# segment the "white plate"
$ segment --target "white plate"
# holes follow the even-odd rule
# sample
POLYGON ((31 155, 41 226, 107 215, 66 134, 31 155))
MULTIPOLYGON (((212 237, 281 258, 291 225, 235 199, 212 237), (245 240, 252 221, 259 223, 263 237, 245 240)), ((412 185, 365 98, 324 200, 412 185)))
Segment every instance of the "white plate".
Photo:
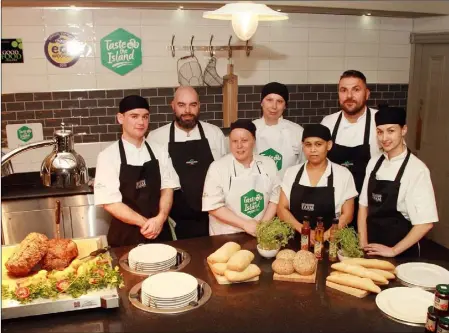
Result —
POLYGON ((420 262, 411 262, 409 263, 402 264, 396 267, 397 277, 407 283, 426 288, 435 288, 437 284, 441 284, 448 283, 449 279, 449 271, 444 268, 437 265, 420 262))
POLYGON ((396 288, 391 288, 384 290, 376 296, 376 303, 380 310, 394 318, 403 321, 416 324, 425 324, 427 317, 427 310, 429 306, 433 305, 434 298, 434 294, 423 290, 419 288, 398 287, 396 288))
POLYGON ((163 263, 169 260, 176 259, 177 251, 174 247, 164 244, 153 243, 155 244, 146 244, 138 246, 134 248, 129 252, 128 257, 130 261, 134 261, 149 264, 163 263))
POLYGON ((142 284, 142 289, 146 293, 155 297, 164 298, 168 298, 181 297, 186 295, 197 289, 198 283, 197 279, 191 275, 185 273, 179 272, 162 272, 151 276, 144 280, 142 284))

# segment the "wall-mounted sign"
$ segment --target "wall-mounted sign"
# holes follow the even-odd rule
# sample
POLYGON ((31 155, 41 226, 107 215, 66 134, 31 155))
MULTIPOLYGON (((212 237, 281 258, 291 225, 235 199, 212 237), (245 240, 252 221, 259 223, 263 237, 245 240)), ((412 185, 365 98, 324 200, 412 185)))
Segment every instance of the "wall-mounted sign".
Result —
POLYGON ((49 62, 55 66, 61 68, 65 68, 73 66, 78 60, 81 54, 83 54, 85 48, 85 44, 78 41, 75 36, 69 33, 65 32, 56 32, 49 36, 46 41, 44 47, 44 52, 49 62))
POLYGON ((14 149, 21 146, 35 142, 42 141, 43 139, 43 129, 42 124, 38 123, 26 123, 21 124, 10 124, 6 125, 6 133, 8 144, 8 149, 14 149))
POLYGON ((1 63, 23 63, 24 61, 23 52, 23 48, 22 39, 18 38, 16 39, 2 39, 1 50, 1 63))
POLYGON ((104 66, 109 69, 120 75, 124 75, 138 67, 142 64, 141 39, 125 30, 120 28, 101 39, 101 61, 104 66))

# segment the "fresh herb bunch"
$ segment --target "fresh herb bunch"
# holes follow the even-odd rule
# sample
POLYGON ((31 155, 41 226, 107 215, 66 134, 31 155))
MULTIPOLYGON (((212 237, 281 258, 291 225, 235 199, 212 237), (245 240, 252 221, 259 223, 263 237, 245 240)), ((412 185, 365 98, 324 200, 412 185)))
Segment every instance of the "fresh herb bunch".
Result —
POLYGON ((363 257, 364 253, 360 247, 357 233, 353 227, 345 227, 336 231, 335 235, 337 244, 342 251, 344 256, 348 257, 355 258, 363 257))
POLYGON ((293 238, 294 234, 294 230, 291 225, 280 220, 277 216, 270 221, 263 221, 258 224, 256 231, 257 241, 261 248, 267 250, 271 250, 280 248, 284 246, 288 243, 289 239, 293 238))

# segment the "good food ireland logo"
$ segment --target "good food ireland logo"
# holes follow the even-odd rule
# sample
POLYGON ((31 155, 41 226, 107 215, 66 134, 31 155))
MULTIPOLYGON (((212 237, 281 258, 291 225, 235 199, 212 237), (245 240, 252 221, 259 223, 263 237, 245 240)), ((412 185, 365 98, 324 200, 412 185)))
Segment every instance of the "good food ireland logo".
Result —
POLYGON ((264 210, 264 197, 262 193, 258 192, 253 189, 248 192, 242 196, 241 197, 241 212, 251 218, 254 218, 260 213, 264 210))
POLYGON ((141 39, 126 30, 120 28, 101 39, 101 59, 103 66, 122 76, 128 73, 141 65, 142 63, 141 39))

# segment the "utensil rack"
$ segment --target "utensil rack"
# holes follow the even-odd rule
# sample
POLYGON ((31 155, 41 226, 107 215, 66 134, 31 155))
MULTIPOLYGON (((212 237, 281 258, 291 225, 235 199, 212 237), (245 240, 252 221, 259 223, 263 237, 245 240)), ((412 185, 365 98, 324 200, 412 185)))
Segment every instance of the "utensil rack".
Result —
POLYGON ((213 36, 212 34, 210 38, 209 46, 194 46, 193 43, 194 39, 194 35, 192 35, 189 46, 174 46, 175 35, 172 35, 171 45, 167 47, 171 51, 172 57, 175 57, 176 51, 189 51, 193 57, 195 51, 208 51, 211 57, 213 56, 215 51, 228 51, 228 57, 231 58, 233 50, 245 50, 248 57, 253 49, 253 46, 248 45, 250 41, 246 41, 246 45, 231 45, 232 35, 229 37, 228 45, 216 46, 212 46, 213 36))

